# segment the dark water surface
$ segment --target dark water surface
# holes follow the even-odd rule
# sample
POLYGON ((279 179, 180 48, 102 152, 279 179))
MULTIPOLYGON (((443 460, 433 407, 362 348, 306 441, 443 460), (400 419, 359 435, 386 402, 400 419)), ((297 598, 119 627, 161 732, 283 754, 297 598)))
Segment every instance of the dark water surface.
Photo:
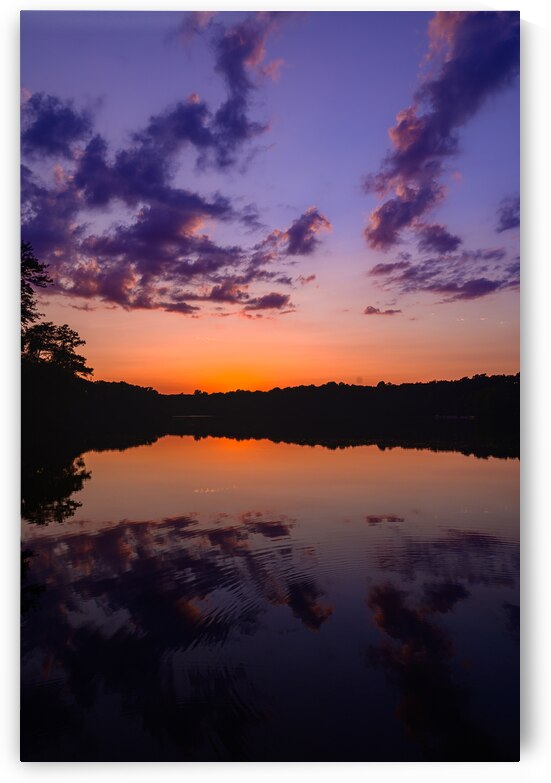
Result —
POLYGON ((72 470, 81 480, 64 480, 69 489, 55 521, 38 525, 36 508, 23 523, 24 572, 22 654, 22 757, 26 760, 465 760, 518 758, 519 655, 518 650, 519 462, 512 459, 483 459, 452 452, 361 446, 337 450, 260 441, 167 436, 153 444, 120 451, 90 452, 72 470))

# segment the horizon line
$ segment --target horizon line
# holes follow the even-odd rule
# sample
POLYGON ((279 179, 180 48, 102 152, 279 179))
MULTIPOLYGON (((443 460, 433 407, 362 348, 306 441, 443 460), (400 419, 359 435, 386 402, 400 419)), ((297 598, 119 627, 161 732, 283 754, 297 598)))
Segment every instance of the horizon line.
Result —
POLYGON ((380 386, 388 386, 395 387, 415 385, 428 385, 434 383, 457 383, 464 380, 472 380, 479 377, 490 378, 503 377, 520 378, 520 369, 515 373, 474 373, 473 375, 450 379, 436 378, 426 381, 405 381, 397 383, 381 380, 373 384, 349 383, 342 381, 327 381, 321 384, 299 384, 288 386, 275 386, 268 389, 250 389, 238 388, 225 391, 205 391, 201 389, 196 389, 191 392, 162 392, 150 385, 145 386, 122 380, 82 379, 92 383, 123 384, 144 389, 149 389, 163 396, 191 396, 240 393, 255 393, 268 394, 275 391, 282 391, 301 388, 320 389, 328 385, 343 386, 357 388, 376 388, 380 386))

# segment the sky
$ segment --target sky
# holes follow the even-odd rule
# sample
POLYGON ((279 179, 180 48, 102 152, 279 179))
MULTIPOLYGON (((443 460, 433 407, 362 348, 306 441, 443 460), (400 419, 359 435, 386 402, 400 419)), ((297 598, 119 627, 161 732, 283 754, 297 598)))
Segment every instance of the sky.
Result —
POLYGON ((368 383, 451 379, 479 373, 513 373, 519 370, 519 16, 513 12, 342 12, 281 13, 23 12, 21 16, 21 80, 22 238, 48 266, 54 284, 40 295, 40 309, 50 321, 70 324, 86 341, 84 352, 96 378, 152 386, 163 392, 220 391, 328 382, 368 383))

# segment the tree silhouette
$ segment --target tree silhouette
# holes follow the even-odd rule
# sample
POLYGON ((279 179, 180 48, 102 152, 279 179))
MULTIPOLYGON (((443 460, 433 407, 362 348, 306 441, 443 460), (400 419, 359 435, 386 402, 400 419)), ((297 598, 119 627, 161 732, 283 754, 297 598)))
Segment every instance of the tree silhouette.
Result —
POLYGON ((53 282, 46 272, 46 265, 38 261, 33 251, 32 247, 29 243, 21 242, 21 322, 23 331, 31 323, 37 320, 42 314, 37 311, 34 287, 44 288, 53 282))
POLYGON ((42 314, 37 311, 35 287, 44 288, 53 282, 46 272, 46 265, 37 259, 30 243, 21 242, 21 321, 22 359, 34 363, 46 363, 62 370, 71 375, 90 376, 94 371, 87 366, 85 357, 75 352, 77 347, 85 344, 84 340, 66 324, 59 326, 52 323, 43 321, 36 323, 42 314))
POLYGON ((22 341, 23 356, 33 362, 46 362, 54 365, 74 375, 91 375, 94 371, 87 366, 85 357, 76 353, 75 349, 86 342, 79 337, 77 332, 73 330, 66 324, 58 326, 50 322, 40 322, 29 327, 25 330, 22 341))

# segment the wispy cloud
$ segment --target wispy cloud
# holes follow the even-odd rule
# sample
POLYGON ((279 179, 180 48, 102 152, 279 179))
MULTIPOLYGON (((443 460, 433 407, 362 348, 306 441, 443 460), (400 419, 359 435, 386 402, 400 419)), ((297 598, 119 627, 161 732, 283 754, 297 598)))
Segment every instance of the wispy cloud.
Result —
POLYGON ((504 247, 486 250, 464 251, 442 255, 430 256, 423 259, 410 259, 387 263, 379 263, 370 270, 370 276, 375 277, 383 288, 397 290, 402 293, 427 292, 444 295, 443 301, 448 302, 466 299, 477 299, 495 292, 519 287, 519 263, 502 265, 506 254, 504 247))
POLYGON ((395 125, 388 131, 393 148, 388 154, 378 173, 368 176, 365 181, 366 190, 382 196, 393 195, 371 213, 365 233, 366 240, 371 247, 387 249, 400 242, 403 230, 415 227, 416 222, 444 198, 445 190, 440 180, 446 160, 457 153, 459 144, 458 131, 479 109, 487 98, 512 82, 519 70, 519 12, 438 12, 429 25, 429 51, 432 64, 439 63, 435 75, 426 77, 415 94, 412 104, 398 113, 395 125))
MULTIPOLYGON (((518 278, 495 264, 491 269, 486 262, 505 258, 504 250, 459 251, 464 241, 441 224, 426 221, 428 214, 446 198, 446 190, 442 181, 446 163, 459 151, 459 131, 491 96, 514 81, 519 71, 519 14, 515 12, 438 12, 429 23, 429 49, 425 61, 430 67, 414 97, 411 105, 398 113, 395 124, 389 131, 392 148, 383 161, 379 171, 365 178, 365 191, 376 193, 384 201, 371 212, 364 234, 369 247, 386 251, 399 245, 407 237, 415 242, 420 257, 414 260, 410 254, 388 264, 378 262, 371 271, 386 286, 394 286, 403 292, 428 291, 445 295, 445 301, 477 298, 518 284, 518 278)), ((500 207, 498 232, 514 226, 518 213, 515 201, 506 201, 500 207)))
POLYGON ((379 308, 369 305, 364 309, 363 313, 366 315, 380 315, 389 316, 398 314, 402 312, 400 309, 386 309, 382 310, 379 308))
POLYGON ((499 233, 516 228, 520 225, 520 199, 517 195, 511 197, 507 197, 502 200, 497 211, 498 219, 498 223, 495 231, 499 233))

